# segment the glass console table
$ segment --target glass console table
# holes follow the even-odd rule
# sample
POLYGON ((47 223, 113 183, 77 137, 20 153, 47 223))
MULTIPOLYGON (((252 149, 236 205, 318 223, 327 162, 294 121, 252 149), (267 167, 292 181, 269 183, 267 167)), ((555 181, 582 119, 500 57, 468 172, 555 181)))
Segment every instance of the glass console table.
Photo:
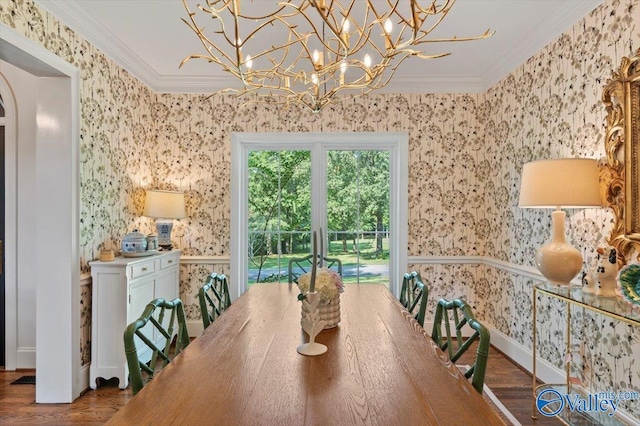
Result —
MULTIPOLYGON (((541 283, 533 286, 533 340, 532 347, 533 393, 532 418, 537 419, 538 413, 536 403, 537 396, 544 391, 548 392, 553 396, 552 389, 559 394, 585 394, 585 390, 573 387, 570 380, 570 362, 566 362, 566 382, 562 384, 551 384, 537 385, 536 370, 537 316, 537 293, 564 301, 567 307, 566 331, 567 341, 566 353, 570 354, 571 344, 571 305, 578 306, 635 326, 640 326, 640 306, 635 306, 618 297, 614 298, 607 298, 583 292, 581 287, 574 286, 562 287, 547 283, 541 283)), ((564 423, 570 425, 622 425, 627 424, 616 418, 603 413, 583 413, 571 410, 565 403, 563 408, 556 416, 564 423)))

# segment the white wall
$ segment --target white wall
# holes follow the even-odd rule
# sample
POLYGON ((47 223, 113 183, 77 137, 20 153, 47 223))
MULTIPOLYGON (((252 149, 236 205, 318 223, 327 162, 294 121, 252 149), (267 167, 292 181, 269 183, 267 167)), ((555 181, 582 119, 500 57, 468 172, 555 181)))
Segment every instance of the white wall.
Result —
MULTIPOLYGON (((5 75, 15 94, 18 111, 17 180, 17 283, 5 283, 6 286, 16 286, 17 304, 17 350, 15 368, 35 368, 36 326, 36 311, 35 307, 36 287, 36 280, 34 264, 35 255, 34 244, 36 238, 35 211, 36 213, 35 178, 36 123, 35 125, 37 78, 30 74, 4 61, 0 61, 0 72, 5 75)), ((17 161, 7 157, 7 161, 17 161)), ((13 206, 6 206, 7 210, 13 206)))

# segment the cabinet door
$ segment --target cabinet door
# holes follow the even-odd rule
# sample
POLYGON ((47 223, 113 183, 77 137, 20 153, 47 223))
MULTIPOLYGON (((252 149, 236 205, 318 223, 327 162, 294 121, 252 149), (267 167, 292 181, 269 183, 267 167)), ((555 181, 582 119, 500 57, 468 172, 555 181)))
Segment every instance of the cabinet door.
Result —
POLYGON ((178 266, 160 270, 156 283, 155 292, 155 298, 161 297, 169 301, 179 297, 178 286, 179 288, 178 266))
MULTIPOLYGON (((128 323, 135 321, 143 312, 147 304, 154 300, 155 279, 151 278, 142 279, 132 282, 130 288, 129 319, 128 323)), ((144 362, 148 361, 151 356, 150 350, 137 336, 135 339, 139 357, 144 362)), ((148 337, 155 338, 155 329, 149 322, 142 330, 148 337)))

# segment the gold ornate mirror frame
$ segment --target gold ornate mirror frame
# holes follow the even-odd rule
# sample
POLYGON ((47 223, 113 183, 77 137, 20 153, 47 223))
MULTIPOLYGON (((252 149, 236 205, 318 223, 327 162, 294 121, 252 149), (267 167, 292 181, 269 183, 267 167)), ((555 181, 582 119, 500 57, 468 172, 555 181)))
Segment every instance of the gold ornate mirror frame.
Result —
POLYGON ((602 98, 607 112, 605 141, 606 163, 602 169, 602 180, 606 185, 606 203, 613 211, 615 220, 614 225, 607 242, 617 249, 619 265, 624 264, 629 253, 634 249, 640 253, 640 48, 633 57, 623 57, 618 73, 614 71, 611 79, 607 81, 602 98))

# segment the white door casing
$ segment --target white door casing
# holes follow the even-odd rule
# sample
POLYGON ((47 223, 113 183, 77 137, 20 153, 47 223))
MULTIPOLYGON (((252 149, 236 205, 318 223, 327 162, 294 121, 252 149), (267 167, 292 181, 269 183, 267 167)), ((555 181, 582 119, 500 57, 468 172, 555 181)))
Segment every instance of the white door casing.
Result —
MULTIPOLYGON (((373 132, 371 133, 233 133, 231 144, 231 273, 232 281, 230 291, 233 301, 247 290, 248 274, 248 173, 247 168, 249 152, 255 150, 310 150, 313 158, 320 158, 324 161, 312 163, 312 181, 325 182, 324 178, 327 150, 386 150, 390 152, 390 225, 391 231, 389 244, 390 258, 389 273, 390 277, 389 290, 398 297, 400 288, 400 277, 405 271, 407 263, 408 214, 407 210, 408 188, 408 177, 406 164, 408 160, 408 133, 385 133, 373 132)), ((314 229, 321 227, 326 230, 326 206, 324 202, 325 188, 318 190, 312 189, 312 213, 311 222, 314 229)))

